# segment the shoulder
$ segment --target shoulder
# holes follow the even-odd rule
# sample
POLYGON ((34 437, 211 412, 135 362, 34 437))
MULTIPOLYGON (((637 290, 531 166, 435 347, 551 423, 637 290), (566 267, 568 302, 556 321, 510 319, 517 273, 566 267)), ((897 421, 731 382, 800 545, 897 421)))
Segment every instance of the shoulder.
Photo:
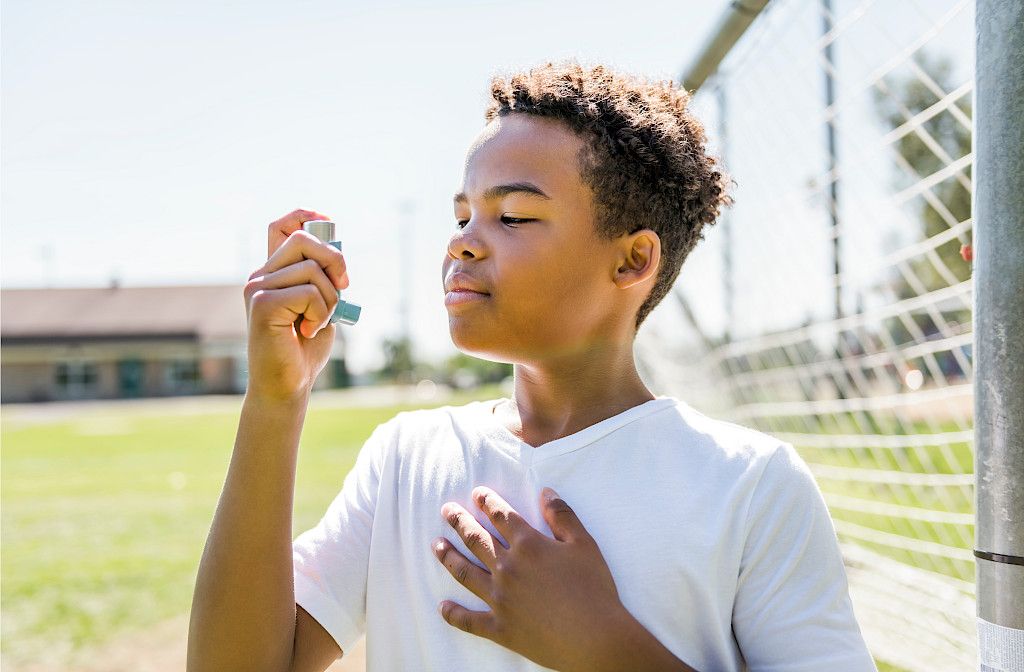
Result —
POLYGON ((789 444, 763 431, 734 422, 709 416, 695 409, 684 401, 677 400, 672 413, 669 414, 671 422, 678 423, 681 430, 686 436, 690 444, 708 451, 713 451, 720 459, 762 472, 777 454, 792 448, 789 444))
POLYGON ((824 506, 821 492, 810 468, 792 444, 763 431, 730 421, 711 417, 694 409, 682 401, 675 406, 682 431, 690 433, 686 448, 687 458, 695 461, 706 475, 721 474, 720 485, 731 483, 732 493, 742 504, 740 508, 746 517, 754 517, 769 512, 791 511, 797 509, 816 510, 824 506))
POLYGON ((414 434, 419 435, 438 431, 468 422, 472 413, 479 410, 478 406, 484 402, 473 401, 460 405, 445 405, 433 408, 416 409, 401 411, 383 425, 388 425, 388 430, 398 434, 414 434))
POLYGON ((475 413, 479 412, 479 402, 471 402, 461 405, 444 405, 439 407, 401 411, 374 430, 375 440, 380 444, 385 456, 392 455, 401 460, 427 452, 436 453, 441 445, 446 445, 454 435, 461 435, 475 425, 475 413))

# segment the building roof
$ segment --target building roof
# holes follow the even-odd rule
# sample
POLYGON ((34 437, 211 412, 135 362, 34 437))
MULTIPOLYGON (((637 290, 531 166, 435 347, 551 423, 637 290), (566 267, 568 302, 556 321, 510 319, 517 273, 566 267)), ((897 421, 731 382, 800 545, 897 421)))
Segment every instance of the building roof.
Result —
POLYGON ((83 337, 87 338, 185 336, 201 341, 214 340, 245 340, 247 336, 247 320, 242 284, 236 285, 186 285, 149 287, 37 288, 0 290, 0 337, 9 342, 22 339, 83 337))

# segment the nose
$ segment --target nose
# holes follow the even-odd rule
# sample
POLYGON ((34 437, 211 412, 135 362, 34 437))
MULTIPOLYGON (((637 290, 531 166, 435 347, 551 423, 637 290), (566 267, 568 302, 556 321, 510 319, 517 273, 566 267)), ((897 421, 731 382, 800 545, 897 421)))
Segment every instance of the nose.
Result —
POLYGON ((471 219, 462 228, 458 229, 451 237, 448 244, 448 256, 453 259, 466 258, 477 258, 481 256, 482 250, 482 245, 477 235, 471 219))

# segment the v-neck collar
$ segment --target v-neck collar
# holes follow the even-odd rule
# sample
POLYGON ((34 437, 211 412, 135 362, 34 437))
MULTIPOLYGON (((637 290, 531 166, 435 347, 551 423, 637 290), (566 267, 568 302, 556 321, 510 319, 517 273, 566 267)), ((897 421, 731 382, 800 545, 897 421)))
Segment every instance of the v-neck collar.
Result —
POLYGON ((651 399, 582 429, 572 434, 535 446, 526 443, 500 422, 493 410, 498 404, 509 399, 504 397, 485 401, 474 401, 467 405, 466 409, 471 417, 477 421, 488 437, 494 439, 497 446, 518 460, 527 464, 532 464, 547 458, 568 453, 586 446, 629 423, 653 413, 676 405, 679 401, 673 397, 659 394, 655 399, 651 399))

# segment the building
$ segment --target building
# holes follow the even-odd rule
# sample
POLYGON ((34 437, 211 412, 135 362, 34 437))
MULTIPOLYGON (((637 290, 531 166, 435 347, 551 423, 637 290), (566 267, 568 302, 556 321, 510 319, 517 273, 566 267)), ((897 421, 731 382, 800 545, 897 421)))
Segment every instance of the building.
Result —
MULTIPOLYGON (((138 287, 121 287, 116 284, 103 288, 0 289, 0 403, 80 399, 105 399, 203 394, 245 393, 247 381, 247 320, 242 285, 138 287)), ((339 328, 330 361, 317 379, 314 389, 348 386, 350 381, 344 358, 344 331, 339 328)))

